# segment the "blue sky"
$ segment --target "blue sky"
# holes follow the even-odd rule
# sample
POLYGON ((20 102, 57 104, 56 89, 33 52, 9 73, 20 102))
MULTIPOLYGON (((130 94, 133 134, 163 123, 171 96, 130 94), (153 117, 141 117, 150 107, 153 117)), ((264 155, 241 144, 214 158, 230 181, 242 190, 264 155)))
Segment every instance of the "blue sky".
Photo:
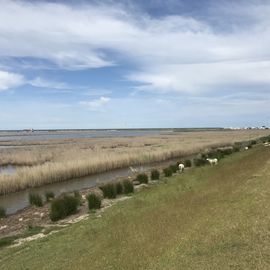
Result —
POLYGON ((270 125, 270 75, 270 2, 256 0, 237 1, 223 0, 219 1, 207 0, 167 0, 133 1, 129 0, 115 1, 111 0, 97 1, 16 1, 0 0, 0 129, 16 129, 33 128, 37 129, 60 128, 108 128, 236 126, 251 126, 270 125))

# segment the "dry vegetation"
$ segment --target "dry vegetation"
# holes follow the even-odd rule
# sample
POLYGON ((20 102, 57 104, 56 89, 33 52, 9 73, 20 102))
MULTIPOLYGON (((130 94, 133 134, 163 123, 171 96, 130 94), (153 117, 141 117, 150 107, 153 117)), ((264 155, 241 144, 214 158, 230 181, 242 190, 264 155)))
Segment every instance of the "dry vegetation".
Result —
POLYGON ((270 190, 270 155, 269 148, 259 146, 247 151, 243 151, 225 159, 216 166, 212 167, 208 166, 193 169, 183 174, 178 174, 170 178, 162 179, 160 184, 137 193, 129 200, 114 205, 105 211, 91 214, 89 218, 42 239, 26 243, 21 246, 0 250, 0 269, 71 269, 82 269, 103 269, 168 269, 172 270, 183 269, 217 270, 230 269, 255 269, 268 270, 270 265, 269 224, 270 202, 269 198, 270 190))
POLYGON ((24 167, 18 169, 14 175, 0 175, 0 194, 5 194, 21 190, 30 187, 38 186, 55 182, 63 181, 74 178, 111 170, 137 164, 143 164, 157 161, 161 161, 176 157, 191 155, 199 152, 206 148, 229 145, 237 141, 242 141, 249 140, 270 134, 267 130, 240 130, 238 131, 215 131, 183 132, 169 133, 157 136, 153 136, 121 138, 108 138, 57 140, 52 140, 44 142, 36 142, 32 147, 28 141, 27 146, 10 149, 0 149, 0 165, 5 165, 9 164, 18 165, 24 165, 24 167))

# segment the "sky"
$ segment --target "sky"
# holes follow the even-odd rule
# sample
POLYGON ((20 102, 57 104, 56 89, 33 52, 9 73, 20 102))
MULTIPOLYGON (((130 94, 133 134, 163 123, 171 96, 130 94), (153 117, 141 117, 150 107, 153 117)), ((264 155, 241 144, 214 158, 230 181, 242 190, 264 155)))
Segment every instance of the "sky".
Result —
POLYGON ((270 125, 270 1, 254 0, 237 1, 225 0, 154 0, 146 1, 142 0, 64 1, 22 1, 0 0, 0 129, 14 129, 127 128, 236 127, 270 125))

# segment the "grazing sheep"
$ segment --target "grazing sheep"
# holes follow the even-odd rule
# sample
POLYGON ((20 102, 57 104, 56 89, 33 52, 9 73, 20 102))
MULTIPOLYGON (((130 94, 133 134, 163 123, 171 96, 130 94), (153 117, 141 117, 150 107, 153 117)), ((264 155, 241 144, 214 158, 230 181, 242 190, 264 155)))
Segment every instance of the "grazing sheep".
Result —
POLYGON ((207 158, 206 160, 208 161, 211 166, 219 164, 218 163, 218 159, 216 158, 212 158, 214 159, 207 158))
POLYGON ((185 168, 184 164, 180 163, 178 166, 180 174, 182 172, 184 172, 184 168, 185 168))
POLYGON ((248 150, 250 148, 247 146, 243 149, 248 150))

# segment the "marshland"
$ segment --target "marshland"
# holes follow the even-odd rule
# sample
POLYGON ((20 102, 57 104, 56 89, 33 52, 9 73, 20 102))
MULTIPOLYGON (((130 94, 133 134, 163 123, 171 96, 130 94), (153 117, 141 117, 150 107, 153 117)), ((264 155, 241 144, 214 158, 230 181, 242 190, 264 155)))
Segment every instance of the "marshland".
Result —
MULTIPOLYGON (((41 205, 39 196, 31 196, 34 206, 21 213, 2 219, 1 231, 5 231, 10 226, 17 227, 20 234, 0 238, 0 269, 81 269, 86 269, 90 263, 92 269, 180 269, 227 269, 228 263, 238 269, 268 269, 269 264, 268 225, 269 202, 267 194, 269 193, 269 174, 270 148, 261 143, 266 139, 248 142, 248 152, 243 146, 235 152, 223 150, 225 155, 216 166, 193 166, 183 173, 174 173, 167 176, 153 169, 151 175, 139 174, 136 179, 141 183, 134 189, 131 181, 127 180, 102 185, 97 189, 67 195, 51 201, 50 205, 41 205), (68 208, 70 217, 62 216, 62 212, 57 207, 58 203, 68 208), (58 223, 58 218, 65 219, 58 223), (81 206, 76 210, 79 201, 81 206)), ((219 154, 214 149, 212 154, 219 154)), ((50 193, 47 198, 54 198, 50 193)))
POLYGON ((0 194, 2 195, 26 189, 63 181, 135 165, 139 165, 168 160, 172 158, 179 158, 196 154, 207 149, 224 146, 228 146, 240 141, 247 141, 268 135, 268 130, 222 130, 186 131, 175 132, 171 130, 169 131, 162 131, 153 135, 145 135, 124 137, 92 138, 71 138, 53 139, 40 141, 36 140, 16 140, 8 141, 8 134, 5 134, 5 139, 0 142, 1 146, 13 146, 8 148, 0 148, 0 166, 14 166, 15 170, 10 173, 0 173, 0 194))

